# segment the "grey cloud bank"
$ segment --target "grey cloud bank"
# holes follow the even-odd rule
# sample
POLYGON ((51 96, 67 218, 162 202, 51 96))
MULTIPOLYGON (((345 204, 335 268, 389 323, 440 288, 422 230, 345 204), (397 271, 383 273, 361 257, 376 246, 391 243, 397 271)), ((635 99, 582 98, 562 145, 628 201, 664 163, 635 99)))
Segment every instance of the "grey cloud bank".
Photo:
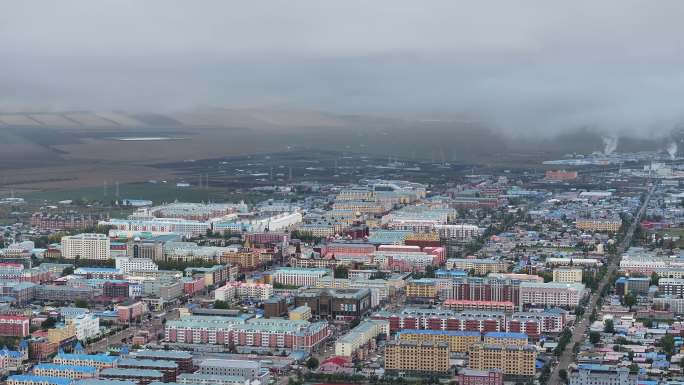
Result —
POLYGON ((344 113, 357 113, 412 117, 475 119, 508 133, 540 134, 586 127, 613 134, 665 135, 683 121, 684 81, 684 3, 677 1, 575 1, 571 2, 449 1, 234 1, 40 1, 4 2, 0 16, 0 111, 84 109, 150 111, 172 111, 209 105, 218 106, 292 105, 344 113))

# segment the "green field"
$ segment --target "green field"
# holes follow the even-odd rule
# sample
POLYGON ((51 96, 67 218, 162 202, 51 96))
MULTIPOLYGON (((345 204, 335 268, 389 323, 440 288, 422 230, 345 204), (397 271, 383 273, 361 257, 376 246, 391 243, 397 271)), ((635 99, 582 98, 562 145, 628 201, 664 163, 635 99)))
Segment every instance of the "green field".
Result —
POLYGON ((676 242, 676 246, 680 248, 684 248, 684 228, 672 228, 668 229, 665 229, 656 231, 656 234, 660 236, 678 236, 679 240, 676 242))
MULTIPOLYGON (((216 202, 235 202, 241 200, 249 201, 255 198, 255 194, 237 194, 224 189, 217 188, 201 189, 193 187, 179 188, 172 184, 165 184, 139 183, 137 184, 123 184, 119 186, 119 199, 142 199, 151 200, 156 204, 164 202, 182 201, 191 202, 211 201, 216 202)), ((48 201, 53 202, 63 200, 81 200, 109 202, 116 199, 114 186, 108 186, 106 196, 103 187, 96 188, 92 187, 88 188, 36 191, 22 194, 23 198, 30 202, 48 201)))

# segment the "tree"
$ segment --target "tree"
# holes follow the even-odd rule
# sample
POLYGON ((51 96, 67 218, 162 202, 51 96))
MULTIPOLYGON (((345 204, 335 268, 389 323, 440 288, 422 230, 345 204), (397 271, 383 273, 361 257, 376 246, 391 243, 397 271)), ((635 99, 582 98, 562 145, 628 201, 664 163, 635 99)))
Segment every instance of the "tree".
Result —
POLYGON ((632 363, 629 367, 630 371, 630 373, 635 374, 637 374, 639 371, 639 367, 636 363, 632 363))
POLYGON ((659 281, 659 276, 657 273, 653 272, 651 275, 651 279, 650 284, 653 286, 657 286, 659 281))
POLYGON ((604 321, 604 332, 606 333, 615 334, 614 323, 612 319, 608 319, 604 321))
POLYGON ((43 329, 47 329, 51 328, 55 326, 57 322, 57 319, 53 317, 49 317, 44 321, 42 322, 41 327, 43 329))
POLYGON ((78 308, 89 308, 89 304, 86 300, 82 299, 79 298, 74 301, 74 306, 78 308))
POLYGON ((62 277, 70 275, 74 273, 74 269, 73 266, 68 266, 70 267, 65 268, 62 273, 61 275, 62 277))
POLYGON ((674 352, 675 343, 674 338, 671 334, 668 334, 663 337, 662 337, 660 341, 660 345, 663 351, 668 355, 672 355, 674 352))
POLYGON ((567 382, 568 378, 567 370, 565 369, 560 369, 559 372, 559 377, 565 382, 567 382))
POLYGON ((623 296, 623 302, 625 306, 628 306, 630 311, 631 311, 633 306, 637 304, 637 299, 635 295, 631 291, 629 292, 623 296))
POLYGON ((315 370, 319 365, 319 360, 313 356, 309 358, 306 364, 309 369, 311 370, 315 370))
POLYGON ((598 343, 601 339, 600 333, 595 331, 593 331, 589 333, 589 339, 592 344, 594 344, 598 343))
POLYGON ((345 266, 336 266, 334 270, 334 278, 344 279, 348 278, 348 268, 345 266))
POLYGON ((229 309, 229 304, 225 301, 218 300, 214 301, 214 309, 229 309))

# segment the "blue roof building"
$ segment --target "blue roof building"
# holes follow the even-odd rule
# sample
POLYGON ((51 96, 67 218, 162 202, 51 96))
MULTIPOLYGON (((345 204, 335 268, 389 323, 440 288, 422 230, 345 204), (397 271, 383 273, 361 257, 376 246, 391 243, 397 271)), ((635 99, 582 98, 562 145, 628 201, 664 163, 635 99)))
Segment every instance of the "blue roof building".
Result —
POLYGON ((6 381, 8 385, 71 385, 73 380, 68 378, 35 375, 29 374, 23 374, 21 375, 12 375, 8 377, 7 381, 6 381))

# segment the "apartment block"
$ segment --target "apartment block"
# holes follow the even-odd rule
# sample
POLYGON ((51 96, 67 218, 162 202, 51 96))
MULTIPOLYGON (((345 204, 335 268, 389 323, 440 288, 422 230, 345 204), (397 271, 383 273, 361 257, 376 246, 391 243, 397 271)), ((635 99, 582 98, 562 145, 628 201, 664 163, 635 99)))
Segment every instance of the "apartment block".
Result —
POLYGON ((470 347, 468 359, 468 368, 477 370, 502 369, 505 376, 510 377, 534 377, 535 371, 536 349, 534 345, 511 346, 484 344, 478 344, 470 347))
POLYGON ((391 374, 409 373, 413 374, 436 375, 444 375, 448 373, 449 367, 449 345, 446 343, 434 343, 426 341, 422 342, 401 340, 393 340, 387 342, 385 350, 385 371, 391 374))

